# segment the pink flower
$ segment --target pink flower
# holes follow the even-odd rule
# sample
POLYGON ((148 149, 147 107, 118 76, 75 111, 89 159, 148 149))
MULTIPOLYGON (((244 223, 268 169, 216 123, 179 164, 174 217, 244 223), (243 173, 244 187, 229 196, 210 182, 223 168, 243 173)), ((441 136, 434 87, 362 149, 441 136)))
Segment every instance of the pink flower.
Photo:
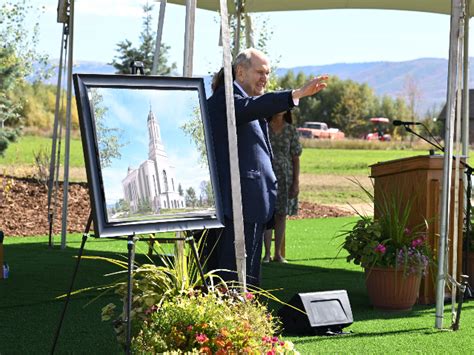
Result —
POLYGON ((269 336, 266 336, 262 337, 262 342, 266 343, 270 343, 271 342, 271 338, 269 336))
POLYGON ((409 235, 413 232, 408 228, 409 227, 405 228, 404 232, 405 232, 406 235, 409 235))
POLYGON ((193 330, 193 326, 192 325, 188 325, 187 328, 187 329, 189 332, 193 330))
POLYGON ((418 238, 414 240, 413 239, 411 245, 414 249, 415 248, 423 244, 423 242, 424 242, 422 238, 418 238))
POLYGON ((207 336, 205 334, 199 333, 200 334, 196 334, 196 341, 201 344, 202 344, 208 341, 209 340, 207 336))
POLYGON ((250 292, 246 292, 245 294, 245 298, 248 300, 250 300, 254 299, 255 296, 251 293, 250 292))
POLYGON ((274 349, 273 349, 269 351, 265 354, 268 355, 275 355, 276 353, 274 349))
POLYGON ((152 305, 151 307, 145 310, 145 314, 148 315, 157 311, 158 307, 157 305, 152 305))
POLYGON ((376 253, 385 254, 386 250, 386 247, 382 244, 378 244, 375 248, 374 250, 376 253))
POLYGON ((271 342, 275 344, 276 342, 277 344, 279 340, 278 337, 274 336, 273 338, 272 336, 271 342))

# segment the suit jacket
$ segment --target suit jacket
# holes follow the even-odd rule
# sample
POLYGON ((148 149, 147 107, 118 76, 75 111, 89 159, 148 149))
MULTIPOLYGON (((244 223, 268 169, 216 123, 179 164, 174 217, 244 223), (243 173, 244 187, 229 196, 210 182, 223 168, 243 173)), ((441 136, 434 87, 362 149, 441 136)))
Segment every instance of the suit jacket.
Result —
MULTIPOLYGON (((234 98, 236 118, 239 164, 244 222, 253 223, 265 223, 270 220, 274 212, 277 189, 277 182, 272 166, 272 156, 271 147, 268 136, 268 127, 265 118, 270 117, 277 113, 288 110, 294 106, 291 95, 291 91, 285 91, 265 94, 257 97, 245 97, 241 91, 234 85, 234 98)), ((211 123, 212 133, 224 213, 228 218, 232 219, 232 203, 228 141, 227 121, 224 86, 221 86, 208 100, 208 109, 211 123)))

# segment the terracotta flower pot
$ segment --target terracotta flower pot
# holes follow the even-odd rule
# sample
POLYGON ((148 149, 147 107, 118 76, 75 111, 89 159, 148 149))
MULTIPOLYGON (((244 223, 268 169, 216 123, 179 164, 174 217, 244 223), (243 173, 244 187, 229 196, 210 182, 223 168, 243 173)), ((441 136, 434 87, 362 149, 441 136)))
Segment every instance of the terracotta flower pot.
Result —
POLYGON ((375 268, 365 269, 366 279, 366 286, 371 303, 375 309, 394 311, 402 311, 411 310, 418 297, 420 286, 421 274, 412 274, 404 276, 402 270, 395 270, 395 268, 375 268))

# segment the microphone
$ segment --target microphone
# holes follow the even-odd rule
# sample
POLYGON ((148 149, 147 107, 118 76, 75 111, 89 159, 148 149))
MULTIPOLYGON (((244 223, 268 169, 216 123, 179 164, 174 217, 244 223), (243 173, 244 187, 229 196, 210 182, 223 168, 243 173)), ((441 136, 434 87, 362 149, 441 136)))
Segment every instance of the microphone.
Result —
POLYGON ((415 122, 405 121, 395 120, 392 122, 394 126, 407 125, 421 125, 421 122, 415 122))

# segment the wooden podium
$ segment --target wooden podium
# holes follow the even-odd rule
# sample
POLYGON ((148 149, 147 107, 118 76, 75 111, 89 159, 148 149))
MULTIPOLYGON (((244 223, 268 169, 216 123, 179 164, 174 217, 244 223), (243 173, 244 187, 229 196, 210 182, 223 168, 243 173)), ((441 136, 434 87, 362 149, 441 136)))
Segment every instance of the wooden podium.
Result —
MULTIPOLYGON (((374 188, 375 206, 381 203, 384 196, 388 197, 395 194, 405 200, 412 197, 413 203, 409 223, 413 226, 422 224, 426 220, 428 224, 428 239, 432 249, 434 258, 437 258, 438 250, 440 223, 440 206, 443 172, 443 155, 423 155, 378 163, 371 166, 371 176, 374 180, 374 188)), ((462 262, 462 245, 464 210, 464 192, 462 180, 464 172, 461 165, 459 180, 459 213, 457 221, 453 224, 454 198, 454 186, 451 190, 451 200, 449 234, 448 240, 449 248, 448 271, 452 273, 452 260, 453 250, 452 246, 453 226, 455 225, 458 231, 457 266, 459 276, 461 272, 462 262)), ((436 284, 437 268, 431 267, 422 281, 418 303, 425 304, 433 304, 436 300, 436 284)), ((452 175, 454 180, 454 167, 452 175)))

